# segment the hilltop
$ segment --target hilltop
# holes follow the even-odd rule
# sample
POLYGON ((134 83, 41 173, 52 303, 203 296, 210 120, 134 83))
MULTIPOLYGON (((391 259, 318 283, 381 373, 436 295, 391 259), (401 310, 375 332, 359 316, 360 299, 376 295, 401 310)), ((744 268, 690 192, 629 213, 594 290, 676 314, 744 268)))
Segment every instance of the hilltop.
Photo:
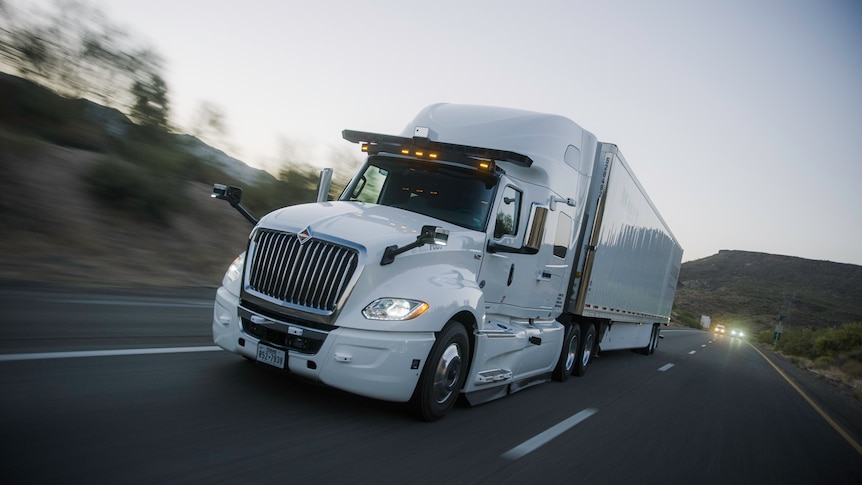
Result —
POLYGON ((724 250, 713 256, 684 263, 681 269, 675 305, 680 316, 699 319, 701 315, 709 315, 714 323, 723 323, 746 327, 753 331, 774 327, 780 314, 785 317, 785 325, 824 328, 862 320, 862 266, 753 252, 724 250))

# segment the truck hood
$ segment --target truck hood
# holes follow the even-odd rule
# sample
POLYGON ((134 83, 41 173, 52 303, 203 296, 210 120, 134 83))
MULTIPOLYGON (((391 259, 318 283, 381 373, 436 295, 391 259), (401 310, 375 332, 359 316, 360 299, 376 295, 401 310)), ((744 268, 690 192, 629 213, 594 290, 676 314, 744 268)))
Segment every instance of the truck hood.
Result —
MULTIPOLYGON (((383 249, 394 244, 400 246, 414 242, 423 225, 438 226, 450 231, 450 244, 469 233, 466 239, 472 241, 468 246, 478 245, 474 249, 481 250, 485 234, 469 230, 444 221, 401 209, 374 204, 349 201, 334 201, 291 206, 272 212, 259 221, 260 226, 288 232, 298 232, 307 229, 313 237, 317 237, 350 246, 360 245, 364 247, 370 257, 374 257, 378 251, 382 254, 383 249)), ((461 239, 458 249, 468 249, 461 239)))
MULTIPOLYGON (((349 296, 338 312, 337 322, 331 322, 341 327, 375 330, 410 331, 432 331, 439 323, 437 319, 448 318, 457 313, 483 307, 481 290, 477 280, 486 238, 486 233, 468 229, 417 213, 382 205, 350 201, 334 201, 291 206, 269 214, 260 220, 258 227, 299 234, 306 230, 313 238, 353 248, 359 252, 358 268, 354 278, 355 284, 348 289, 349 296), (395 297, 424 301, 431 307, 422 317, 409 322, 368 320, 362 316, 362 309, 372 302, 383 297, 395 297), (437 226, 449 231, 448 243, 444 246, 429 244, 414 248, 397 255, 391 264, 381 265, 381 260, 386 248, 394 245, 401 247, 416 241, 423 225, 437 226)), ((305 318, 317 318, 310 314, 296 314, 305 318)))

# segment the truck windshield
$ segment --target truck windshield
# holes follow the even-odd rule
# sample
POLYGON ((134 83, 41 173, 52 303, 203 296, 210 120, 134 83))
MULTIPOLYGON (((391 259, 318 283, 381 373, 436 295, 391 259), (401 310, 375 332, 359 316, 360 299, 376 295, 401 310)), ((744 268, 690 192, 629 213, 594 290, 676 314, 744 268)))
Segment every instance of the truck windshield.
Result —
POLYGON ((438 219, 470 229, 480 231, 485 230, 498 179, 493 175, 436 162, 425 162, 411 159, 377 156, 370 157, 364 168, 346 189, 341 199, 373 203, 404 209, 438 219))

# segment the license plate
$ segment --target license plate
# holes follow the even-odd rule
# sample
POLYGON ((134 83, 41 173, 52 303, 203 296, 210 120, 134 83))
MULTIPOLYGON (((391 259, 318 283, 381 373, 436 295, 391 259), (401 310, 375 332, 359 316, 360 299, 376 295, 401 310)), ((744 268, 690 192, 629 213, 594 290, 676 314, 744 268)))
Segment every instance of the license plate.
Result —
POLYGON ((257 356, 257 361, 282 369, 284 369, 286 355, 284 351, 258 343, 257 356))

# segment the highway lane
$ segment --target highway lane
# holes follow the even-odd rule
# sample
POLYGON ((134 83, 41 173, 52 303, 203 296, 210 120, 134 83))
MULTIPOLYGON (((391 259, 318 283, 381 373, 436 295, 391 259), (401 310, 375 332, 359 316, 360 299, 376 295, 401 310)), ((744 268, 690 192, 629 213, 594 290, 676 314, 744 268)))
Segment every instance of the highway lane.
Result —
POLYGON ((0 308, 3 312, 0 327, 0 352, 5 353, 88 350, 151 347, 212 345, 210 325, 215 289, 202 288, 121 290, 59 287, 36 284, 16 284, 0 281, 0 308))
MULTIPOLYGON (((681 483, 860 483, 862 458, 747 342, 686 330, 668 330, 653 357, 617 351, 601 356, 584 378, 542 385, 472 409, 461 404, 439 423, 419 423, 408 416, 401 405, 370 400, 293 379, 223 352, 127 355, 0 362, 0 429, 2 433, 0 468, 5 483, 235 481, 265 483, 375 482, 560 483, 681 483), (511 452, 587 410, 589 415, 521 455, 511 452)), ((153 328, 164 331, 173 319, 182 343, 200 344, 200 329, 210 327, 208 308, 177 312, 174 300, 137 295, 120 304, 83 294, 66 309, 45 307, 53 320, 68 312, 76 322, 93 322, 122 327, 124 320, 113 312, 125 307, 131 323, 125 343, 159 341, 159 336, 147 335, 145 322, 160 321, 153 328)), ((52 346, 43 341, 38 351, 81 349, 87 339, 71 340, 52 346)), ((27 299, 19 294, 15 300, 2 299, 4 314, 27 299)), ((4 347, 5 355, 18 352, 4 347)))

